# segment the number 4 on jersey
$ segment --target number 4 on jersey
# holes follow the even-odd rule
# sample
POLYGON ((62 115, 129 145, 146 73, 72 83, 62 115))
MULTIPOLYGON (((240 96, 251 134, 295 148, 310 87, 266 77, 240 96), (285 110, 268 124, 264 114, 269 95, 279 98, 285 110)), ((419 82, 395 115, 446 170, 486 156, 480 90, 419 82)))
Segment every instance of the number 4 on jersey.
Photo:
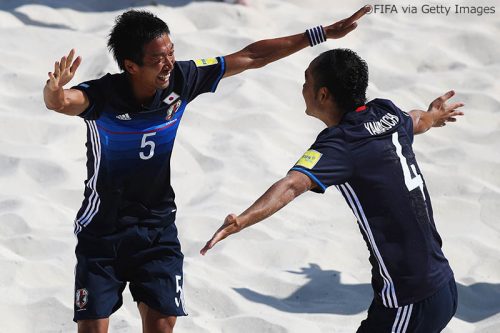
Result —
POLYGON ((409 191, 416 189, 417 187, 421 190, 423 195, 423 180, 420 174, 418 174, 415 165, 413 164, 410 165, 407 160, 402 153, 402 147, 399 141, 398 132, 394 132, 392 135, 392 141, 396 149, 396 152, 400 160, 401 165, 404 176, 405 184, 409 191), (412 170, 415 177, 412 177, 412 172, 412 170))

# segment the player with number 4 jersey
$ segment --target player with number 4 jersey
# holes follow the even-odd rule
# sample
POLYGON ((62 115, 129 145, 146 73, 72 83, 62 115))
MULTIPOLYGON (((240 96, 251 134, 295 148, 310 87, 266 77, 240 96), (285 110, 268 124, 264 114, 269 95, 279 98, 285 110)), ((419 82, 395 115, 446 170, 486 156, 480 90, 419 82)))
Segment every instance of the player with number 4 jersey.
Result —
POLYGON ((222 239, 270 216, 308 189, 322 194, 329 186, 335 186, 353 212, 370 253, 374 298, 367 317, 362 323, 357 332, 384 333, 429 333, 440 332, 454 315, 457 306, 456 289, 453 273, 441 249, 442 241, 437 231, 430 198, 412 148, 414 134, 422 133, 433 127, 441 127, 464 114, 457 110, 463 103, 449 104, 445 102, 455 94, 451 91, 432 102, 428 111, 414 110, 408 113, 402 111, 389 100, 375 99, 366 103, 366 90, 368 83, 368 71, 366 63, 351 50, 335 49, 321 54, 306 69, 303 91, 307 114, 323 121, 327 126, 308 150, 291 169, 286 177, 276 183, 260 198, 239 216, 232 214, 227 217, 224 223, 201 251, 203 255, 222 239))

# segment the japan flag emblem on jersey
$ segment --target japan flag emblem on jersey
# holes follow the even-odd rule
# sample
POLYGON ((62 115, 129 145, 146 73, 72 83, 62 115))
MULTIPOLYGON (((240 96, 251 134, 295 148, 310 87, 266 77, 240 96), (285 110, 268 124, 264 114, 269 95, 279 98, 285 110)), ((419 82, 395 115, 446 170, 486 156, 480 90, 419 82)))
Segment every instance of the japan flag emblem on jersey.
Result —
POLYGON ((170 105, 177 100, 180 96, 174 92, 172 92, 163 100, 166 104, 170 105))

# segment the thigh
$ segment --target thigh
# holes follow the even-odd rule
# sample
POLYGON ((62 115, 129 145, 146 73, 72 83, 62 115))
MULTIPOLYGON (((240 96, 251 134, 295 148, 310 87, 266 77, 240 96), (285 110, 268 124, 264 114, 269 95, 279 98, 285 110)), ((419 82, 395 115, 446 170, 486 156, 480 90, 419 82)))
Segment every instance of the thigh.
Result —
POLYGON ((185 316, 186 314, 184 303, 183 282, 183 256, 177 236, 177 230, 174 223, 170 226, 156 230, 144 228, 141 231, 151 242, 149 247, 135 254, 131 263, 134 266, 129 270, 130 288, 133 297, 136 302, 142 303, 164 315, 171 316, 185 316))
POLYGON ((172 332, 175 325, 176 320, 177 316, 171 316, 165 315, 151 308, 141 301, 138 305, 142 321, 143 333, 155 333, 159 332, 164 333, 168 333, 172 332))
POLYGON ((126 283, 116 274, 114 252, 113 247, 99 239, 94 241, 86 237, 79 237, 78 243, 76 251, 77 262, 75 270, 74 314, 74 321, 89 320, 107 318, 122 305, 122 293, 126 283))
POLYGON ((80 320, 78 322, 78 333, 107 333, 108 331, 109 324, 109 320, 110 319, 107 318, 103 319, 80 320))

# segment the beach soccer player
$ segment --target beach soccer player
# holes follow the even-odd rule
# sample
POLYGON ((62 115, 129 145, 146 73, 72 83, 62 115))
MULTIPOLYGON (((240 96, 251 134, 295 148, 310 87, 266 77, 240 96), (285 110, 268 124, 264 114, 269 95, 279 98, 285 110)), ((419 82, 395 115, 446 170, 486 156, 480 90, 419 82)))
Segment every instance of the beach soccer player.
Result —
POLYGON ((370 252, 374 298, 368 311, 368 315, 359 328, 357 333, 429 333, 440 332, 455 314, 457 306, 457 292, 452 270, 442 251, 442 241, 436 228, 431 202, 424 179, 412 149, 414 135, 426 132, 433 127, 442 127, 464 114, 459 109, 463 103, 447 103, 454 94, 451 90, 433 101, 427 111, 415 110, 405 113, 389 100, 375 99, 366 104, 366 91, 368 84, 368 66, 355 52, 345 49, 335 49, 323 53, 311 62, 305 73, 305 81, 302 91, 306 106, 306 114, 321 120, 326 126, 312 145, 283 178, 270 187, 258 200, 240 215, 229 214, 223 224, 200 252, 204 254, 222 239, 269 217, 307 190, 322 193, 330 186, 336 187, 351 209, 370 252))
POLYGON ((348 18, 324 27, 319 26, 292 36, 258 41, 230 55, 191 61, 176 61, 172 36, 166 23, 150 12, 131 10, 119 16, 109 36, 108 45, 121 70, 120 74, 107 74, 100 78, 83 82, 69 89, 63 88, 71 81, 81 62, 74 50, 56 62, 43 90, 44 100, 47 108, 63 114, 84 118, 87 129, 87 178, 85 182, 84 199, 75 219, 75 233, 77 237, 76 255, 74 316, 79 332, 107 332, 110 315, 122 306, 122 293, 127 283, 140 312, 144 332, 172 332, 177 317, 186 315, 183 296, 183 258, 175 224, 176 206, 170 180, 171 174, 170 161, 176 133, 187 104, 201 94, 215 91, 220 80, 253 68, 259 68, 303 49, 329 39, 341 38, 356 28, 356 23, 370 8, 364 7, 348 18))

